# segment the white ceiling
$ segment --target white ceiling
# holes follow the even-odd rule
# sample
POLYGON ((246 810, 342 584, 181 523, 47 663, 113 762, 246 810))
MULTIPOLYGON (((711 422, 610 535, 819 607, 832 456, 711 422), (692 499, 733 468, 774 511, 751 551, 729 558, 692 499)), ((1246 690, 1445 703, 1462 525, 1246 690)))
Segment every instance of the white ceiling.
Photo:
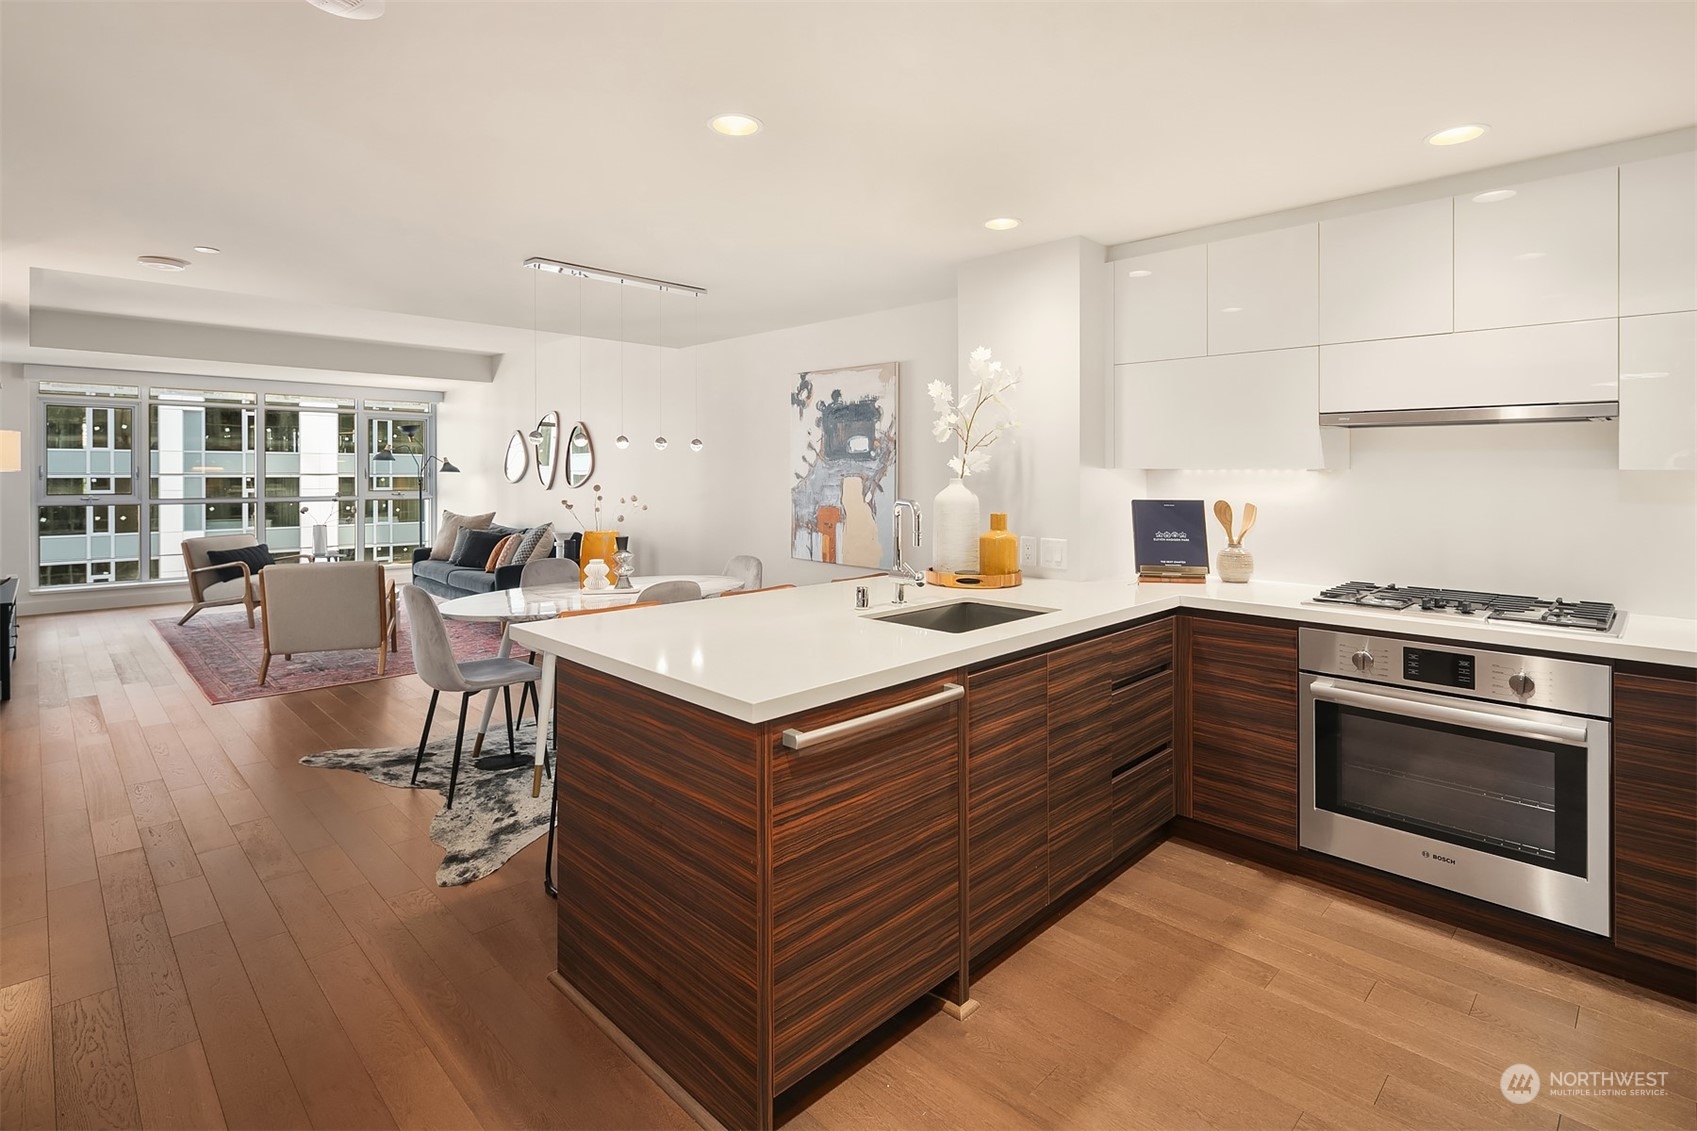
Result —
MULTIPOLYGON (((727 337, 950 296, 960 261, 1075 234, 1111 244, 1697 123, 1697 6, 1690 3, 941 3, 637 4, 391 2, 380 21, 337 20, 302 2, 0 2, 0 288, 9 357, 17 358, 32 267, 61 273, 55 304, 102 311, 384 338, 411 316, 460 324, 412 340, 475 349, 496 343, 473 325, 530 328, 533 275, 518 264, 538 254, 706 286, 698 321, 668 306, 665 345, 727 337), (766 131, 739 141, 710 133, 705 119, 727 109, 759 115, 766 131), (1481 142, 1441 150, 1421 143, 1431 130, 1477 120, 1493 127, 1481 142), (134 264, 136 254, 182 255, 196 262, 183 276, 161 277, 134 264), (998 214, 1022 217, 1019 230, 993 234, 980 225, 998 214), (219 245, 223 256, 196 256, 193 244, 219 245)), ((571 328, 570 282, 544 278, 545 325, 571 328)), ((632 338, 652 341, 659 331, 632 311, 632 338)))

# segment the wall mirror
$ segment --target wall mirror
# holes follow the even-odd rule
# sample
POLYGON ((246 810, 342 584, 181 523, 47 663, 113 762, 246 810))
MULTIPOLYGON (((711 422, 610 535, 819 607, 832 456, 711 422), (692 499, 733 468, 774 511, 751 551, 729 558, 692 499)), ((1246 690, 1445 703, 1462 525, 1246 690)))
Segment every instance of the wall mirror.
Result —
POLYGON ((536 430, 530 434, 535 446, 535 463, 538 480, 544 489, 552 489, 558 464, 559 449, 558 436, 560 420, 558 411, 550 411, 539 420, 536 430))
POLYGON ((510 482, 517 483, 524 478, 529 466, 529 445, 523 433, 515 430, 506 449, 503 471, 506 479, 510 482))
POLYGON ((573 488, 581 487, 588 483, 594 469, 594 450, 585 423, 581 421, 574 424, 567 441, 566 462, 566 485, 573 488))

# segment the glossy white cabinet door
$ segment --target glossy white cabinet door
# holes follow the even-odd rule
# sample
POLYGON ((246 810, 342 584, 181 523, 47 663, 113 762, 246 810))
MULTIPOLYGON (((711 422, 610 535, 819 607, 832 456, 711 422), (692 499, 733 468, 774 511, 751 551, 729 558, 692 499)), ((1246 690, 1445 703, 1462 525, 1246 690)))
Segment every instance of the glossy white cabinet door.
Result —
POLYGON ((1114 359, 1117 364, 1204 355, 1207 351, 1207 247, 1200 244, 1109 263, 1114 277, 1115 314, 1114 329, 1114 359))
POLYGON ((1167 469, 1303 469, 1324 467, 1317 407, 1317 349, 1309 348, 1207 357, 1116 366, 1117 456, 1120 467, 1167 469))
POLYGON ((1617 320, 1599 320, 1323 346, 1320 351, 1320 411, 1328 413, 1402 409, 1605 402, 1617 400, 1617 320))
POLYGON ((1620 166, 1620 314, 1624 316, 1697 309, 1697 155, 1689 152, 1620 166))
POLYGON ((1697 312, 1682 312, 1621 319, 1620 324, 1620 370, 1619 467, 1633 470, 1697 469, 1697 312))
POLYGON ((1618 251, 1618 170, 1614 167, 1534 181, 1498 186, 1495 191, 1513 191, 1507 199, 1481 201, 1478 193, 1454 197, 1455 271, 1455 331, 1615 317, 1617 313, 1618 251))
POLYGON ((1315 345, 1318 341, 1318 224, 1307 225, 1213 242, 1208 245, 1208 353, 1222 354, 1315 345))
POLYGON ((1321 221, 1319 228, 1319 331, 1321 344, 1451 332, 1453 328, 1453 202, 1447 198, 1321 221))

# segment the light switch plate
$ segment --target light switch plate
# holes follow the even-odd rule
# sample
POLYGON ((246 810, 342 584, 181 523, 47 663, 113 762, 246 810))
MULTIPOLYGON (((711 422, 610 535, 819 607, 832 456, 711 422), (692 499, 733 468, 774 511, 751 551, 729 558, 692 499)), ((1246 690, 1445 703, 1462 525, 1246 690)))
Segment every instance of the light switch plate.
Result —
POLYGON ((1036 568, 1038 561, 1038 539, 1033 536, 1023 536, 1019 538, 1020 552, 1019 562, 1021 570, 1036 568))
POLYGON ((1067 569, 1067 543, 1065 539, 1053 538, 1042 538, 1041 543, 1041 565, 1046 568, 1067 569))

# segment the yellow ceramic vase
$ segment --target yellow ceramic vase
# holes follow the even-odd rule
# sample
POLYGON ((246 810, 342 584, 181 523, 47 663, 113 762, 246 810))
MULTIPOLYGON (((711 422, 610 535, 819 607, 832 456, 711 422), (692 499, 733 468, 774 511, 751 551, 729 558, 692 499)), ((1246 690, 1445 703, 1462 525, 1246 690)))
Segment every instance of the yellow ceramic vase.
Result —
POLYGON ((979 554, 979 573, 983 575, 1002 575, 1015 573, 1018 568, 1018 537, 1007 530, 1007 515, 1002 512, 992 512, 990 516, 990 530, 980 535, 979 554))
POLYGON ((608 583, 616 583, 617 577, 614 561, 614 555, 617 551, 617 531, 587 531, 582 534, 579 553, 580 585, 587 580, 586 566, 590 561, 598 559, 604 561, 608 568, 608 583))

